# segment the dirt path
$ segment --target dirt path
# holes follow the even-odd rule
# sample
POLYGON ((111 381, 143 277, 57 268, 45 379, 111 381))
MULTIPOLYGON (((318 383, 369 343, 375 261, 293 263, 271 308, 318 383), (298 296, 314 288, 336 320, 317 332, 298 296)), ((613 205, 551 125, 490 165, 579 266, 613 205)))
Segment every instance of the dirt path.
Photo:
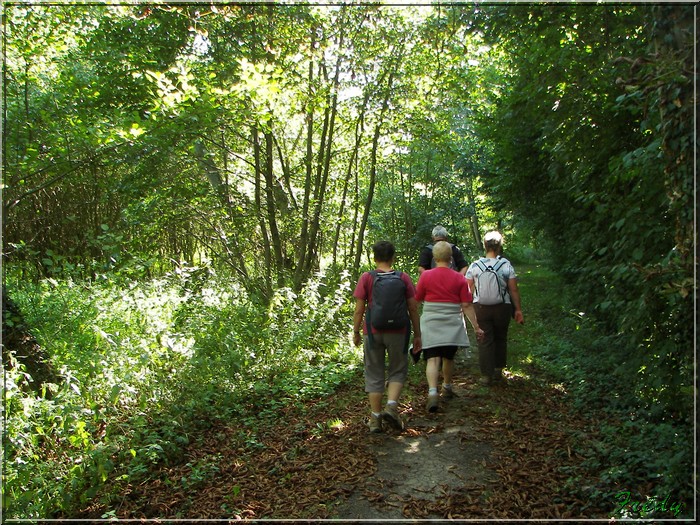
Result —
MULTIPOLYGON (((456 491, 473 492, 483 492, 497 483, 498 478, 486 465, 491 452, 491 445, 478 439, 477 431, 473 422, 466 418, 464 407, 471 401, 470 389, 474 386, 469 383, 468 373, 474 363, 460 352, 457 365, 458 372, 454 384, 457 397, 441 404, 440 410, 433 414, 428 413, 420 403, 415 406, 402 405, 403 415, 406 419, 407 427, 403 433, 388 431, 384 434, 369 437, 369 452, 376 457, 376 471, 343 502, 336 509, 333 517, 347 519, 405 519, 406 514, 423 514, 425 508, 437 506, 442 498, 456 491)), ((421 393, 414 388, 414 396, 419 402, 422 398, 421 393)), ((425 517, 443 517, 427 513, 425 517)))
POLYGON ((478 366, 473 354, 458 354, 454 385, 458 397, 442 404, 441 411, 429 415, 423 407, 427 386, 424 381, 408 388, 411 403, 403 406, 408 429, 400 434, 387 434, 370 438, 369 453, 376 458, 376 470, 337 506, 332 517, 352 519, 459 519, 491 518, 506 519, 610 518, 603 502, 582 501, 579 495, 583 484, 594 484, 579 467, 583 458, 576 453, 578 439, 592 436, 588 423, 572 414, 565 394, 560 387, 537 379, 535 369, 532 376, 507 374, 505 380, 492 388, 478 384, 478 366), (570 482, 576 472, 579 486, 570 482))
POLYGON ((596 502, 582 501, 567 480, 576 473, 580 485, 588 483, 578 469, 582 458, 576 454, 576 440, 589 435, 590 429, 571 412, 562 390, 522 373, 508 376, 497 387, 480 386, 474 358, 458 354, 454 384, 457 397, 443 404, 439 412, 430 415, 424 408, 427 389, 422 362, 412 372, 413 379, 404 391, 400 408, 408 427, 401 433, 389 430, 382 434, 370 434, 366 425, 367 402, 359 381, 312 403, 281 409, 272 421, 261 421, 255 430, 243 428, 237 421, 219 422, 202 435, 194 436, 182 459, 176 465, 160 465, 145 482, 124 485, 120 501, 96 502, 77 517, 96 518, 106 515, 122 518, 195 519, 345 519, 390 520, 444 518, 468 519, 483 518, 513 519, 608 518, 608 511, 597 508, 596 502))

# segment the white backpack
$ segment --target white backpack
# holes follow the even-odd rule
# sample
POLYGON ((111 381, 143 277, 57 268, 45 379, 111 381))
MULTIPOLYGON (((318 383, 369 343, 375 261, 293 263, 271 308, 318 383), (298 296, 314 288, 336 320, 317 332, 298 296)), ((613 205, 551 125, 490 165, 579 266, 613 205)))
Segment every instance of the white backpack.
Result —
POLYGON ((481 259, 475 262, 481 271, 475 281, 477 295, 479 304, 484 305, 493 305, 505 303, 507 291, 506 279, 501 276, 498 272, 508 261, 499 256, 495 264, 491 265, 488 259, 481 259))

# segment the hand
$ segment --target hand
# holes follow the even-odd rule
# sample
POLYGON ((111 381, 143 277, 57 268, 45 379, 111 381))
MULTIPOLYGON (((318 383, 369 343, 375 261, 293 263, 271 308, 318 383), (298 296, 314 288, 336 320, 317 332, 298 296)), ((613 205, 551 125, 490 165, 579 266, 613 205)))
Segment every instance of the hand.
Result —
POLYGON ((518 323, 522 325, 524 325, 524 318, 522 312, 523 311, 517 310, 514 315, 514 320, 518 323))
POLYGON ((353 341, 355 346, 360 346, 362 339, 362 334, 357 332, 355 332, 353 337, 353 341))
POLYGON ((477 341, 481 342, 482 341, 485 339, 485 333, 481 328, 477 328, 475 331, 477 337, 477 341))
POLYGON ((412 352, 413 354, 417 354, 421 352, 422 348, 422 339, 419 335, 418 337, 414 337, 413 342, 413 347, 412 352))

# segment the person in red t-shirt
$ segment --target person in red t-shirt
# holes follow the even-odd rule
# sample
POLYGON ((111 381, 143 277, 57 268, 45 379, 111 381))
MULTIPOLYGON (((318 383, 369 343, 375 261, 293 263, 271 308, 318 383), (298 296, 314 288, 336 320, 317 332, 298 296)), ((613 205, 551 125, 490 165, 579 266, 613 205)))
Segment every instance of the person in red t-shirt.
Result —
POLYGON ((458 348, 469 346, 464 319, 468 318, 479 340, 484 335, 478 325, 472 302, 473 300, 465 278, 462 274, 449 268, 452 249, 448 242, 440 241, 433 248, 433 257, 436 262, 436 268, 424 271, 420 276, 416 290, 416 301, 424 303, 421 318, 422 349, 426 365, 426 375, 429 387, 426 409, 430 412, 436 412, 439 407, 438 381, 441 368, 443 376, 442 394, 446 400, 455 396, 451 383, 454 369, 454 358, 458 348))
MULTIPOLYGON (((360 278, 354 292, 356 303, 354 315, 354 345, 359 346, 364 338, 364 361, 365 391, 368 395, 371 412, 369 423, 370 432, 376 433, 382 431, 382 422, 385 421, 396 430, 403 430, 404 424, 398 412, 398 402, 408 371, 408 347, 411 325, 414 333, 413 346, 420 351, 421 345, 420 323, 414 285, 409 275, 400 271, 400 277, 405 285, 405 297, 407 313, 410 320, 410 325, 399 329, 378 330, 372 325, 369 334, 365 314, 372 302, 372 295, 374 276, 369 272, 365 272, 360 278), (381 406, 385 385, 388 381, 387 396, 387 403, 383 412, 381 406), (385 360, 388 354, 388 379, 385 379, 385 360)), ((379 241, 373 247, 376 272, 387 275, 394 273, 395 251, 393 244, 387 241, 379 241)))

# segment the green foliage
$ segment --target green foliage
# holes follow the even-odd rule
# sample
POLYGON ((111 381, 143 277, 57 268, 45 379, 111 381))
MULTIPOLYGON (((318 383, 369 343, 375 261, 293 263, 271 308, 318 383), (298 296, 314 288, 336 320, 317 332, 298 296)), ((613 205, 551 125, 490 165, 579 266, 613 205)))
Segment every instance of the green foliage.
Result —
MULTIPOLYGON (((49 387, 54 395, 49 399, 20 391, 21 383, 30 380, 19 364, 8 372, 3 393, 6 413, 4 507, 7 517, 38 518, 69 515, 97 496, 108 502, 126 484, 148 477, 153 464, 181 462, 192 430, 220 421, 238 421, 243 432, 254 437, 256 428, 286 404, 327 394, 353 374, 358 361, 355 351, 348 351, 347 331, 349 283, 347 274, 330 280, 319 275, 298 297, 289 290, 280 290, 270 305, 253 303, 232 281, 212 275, 210 269, 186 267, 161 279, 144 282, 104 278, 95 282, 49 279, 34 285, 8 277, 8 285, 40 344, 47 350, 63 381, 49 387)), ((191 476, 181 482, 192 489, 217 472, 213 463, 193 464, 191 476)))
POLYGON ((692 267, 690 255, 693 236, 690 216, 690 138, 693 132, 688 77, 692 53, 692 7, 562 6, 489 6, 475 19, 492 45, 507 48, 511 72, 497 103, 480 111, 481 135, 490 139, 493 157, 492 170, 481 178, 491 201, 512 211, 522 228, 538 233, 554 267, 563 272, 584 302, 580 307, 599 320, 604 331, 622 337, 633 347, 626 369, 650 406, 660 404, 684 419, 692 412, 692 398, 686 394, 692 383, 692 267))
MULTIPOLYGON (((282 403, 325 392, 350 372, 329 362, 354 363, 339 337, 347 317, 348 277, 337 269, 359 272, 371 241, 384 237, 398 245, 402 269, 410 271, 434 224, 443 223, 470 259, 480 254, 479 235, 494 227, 507 233, 506 255, 517 262, 539 254, 564 275, 580 303, 561 328, 577 337, 587 326, 596 333, 586 344, 594 358, 577 361, 572 342, 542 340, 543 348, 578 381, 582 406, 605 394, 589 376, 611 372, 623 390, 614 401, 671 430, 692 415, 694 307, 693 104, 693 7, 685 5, 543 5, 521 3, 437 6, 179 5, 8 5, 5 11, 5 116, 3 127, 3 257, 11 292, 27 315, 27 325, 49 352, 65 382, 51 386, 52 400, 31 398, 19 388, 30 380, 19 362, 7 376, 7 509, 34 518, 80 506, 105 479, 146 476, 152 463, 177 459, 189 427, 234 415, 253 427, 256 409, 274 412, 282 403)), ((214 472, 204 464, 192 466, 191 487, 214 472)), ((542 330, 548 320, 536 319, 529 325, 542 330)))
MULTIPOLYGON (((546 380, 566 392, 574 408, 582 419, 591 422, 578 438, 578 452, 584 457, 580 466, 601 481, 594 487, 582 486, 576 476, 571 476, 567 489, 579 495, 583 501, 605 499, 623 489, 632 491, 638 497, 656 497, 660 502, 670 494, 675 501, 689 502, 693 500, 692 480, 693 444, 692 439, 694 420, 681 416, 661 398, 651 404, 648 390, 650 376, 635 372, 650 366, 649 359, 636 350, 633 342, 621 335, 608 336, 597 321, 579 309, 584 300, 555 273, 542 267, 520 267, 520 287, 525 306, 526 324, 521 331, 516 327, 509 346, 510 362, 524 374, 528 374, 527 363, 532 364, 546 372, 546 380)), ((685 396, 692 397, 691 392, 684 392, 685 396)))

